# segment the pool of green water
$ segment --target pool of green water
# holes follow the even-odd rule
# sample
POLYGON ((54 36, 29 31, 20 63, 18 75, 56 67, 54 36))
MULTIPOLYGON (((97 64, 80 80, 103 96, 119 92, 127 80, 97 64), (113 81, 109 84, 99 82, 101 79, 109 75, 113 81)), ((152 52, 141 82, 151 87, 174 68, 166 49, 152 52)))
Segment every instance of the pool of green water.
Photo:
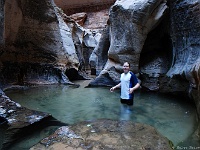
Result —
MULTIPOLYGON (((29 89, 17 91, 7 92, 6 93, 11 99, 19 103, 23 106, 28 108, 49 113, 55 118, 60 121, 68 124, 72 124, 86 120, 93 120, 101 118, 105 118, 117 120, 128 120, 130 121, 148 124, 156 128, 161 134, 165 136, 173 142, 175 146, 179 145, 190 146, 190 142, 188 142, 191 136, 197 128, 196 109, 194 105, 188 100, 167 95, 149 92, 143 92, 139 90, 135 92, 135 99, 133 108, 120 104, 120 90, 111 93, 107 87, 95 88, 86 88, 82 86, 75 88, 73 86, 55 85, 50 86, 36 87, 29 89)), ((40 140, 55 131, 58 127, 55 126, 46 128, 40 131, 36 131, 31 135, 28 136, 18 143, 13 146, 13 150, 16 148, 22 150, 28 149, 40 140)), ((194 146, 198 146, 197 141, 194 146)))

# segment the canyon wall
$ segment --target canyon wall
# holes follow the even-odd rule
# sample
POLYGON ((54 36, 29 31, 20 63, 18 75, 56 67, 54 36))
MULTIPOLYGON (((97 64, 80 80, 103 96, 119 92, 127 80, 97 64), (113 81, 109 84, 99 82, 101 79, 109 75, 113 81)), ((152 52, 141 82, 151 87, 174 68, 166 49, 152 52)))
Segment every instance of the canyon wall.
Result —
MULTIPOLYGON (((173 46, 173 60, 172 65, 170 69, 167 74, 171 79, 180 80, 181 78, 187 80, 187 89, 185 89, 185 93, 186 91, 190 97, 195 100, 196 105, 198 113, 200 117, 200 35, 200 3, 199 1, 195 1, 183 0, 182 1, 176 0, 177 1, 172 1, 170 4, 171 9, 170 14, 171 12, 171 34, 173 46)), ((168 83, 170 86, 170 81, 168 83)), ((173 85, 172 83, 171 86, 173 85)))
POLYGON ((68 1, 62 0, 54 0, 56 5, 61 8, 62 8, 67 15, 70 15, 74 13, 81 12, 93 12, 101 10, 106 8, 107 9, 117 0, 99 0, 101 1, 97 0, 67 0, 68 1))
MULTIPOLYGON (((199 18, 199 2, 195 1, 185 1, 187 0, 179 1, 167 2, 162 0, 160 1, 152 1, 146 4, 141 1, 136 2, 126 1, 118 1, 111 7, 109 15, 109 28, 110 44, 108 52, 108 59, 103 69, 95 80, 90 83, 91 86, 102 85, 104 86, 116 84, 119 80, 119 76, 122 71, 122 66, 123 62, 128 61, 131 63, 131 69, 135 74, 139 73, 138 76, 141 80, 141 84, 144 89, 168 93, 181 94, 195 100, 198 108, 200 99, 199 92, 199 71, 200 59, 199 42, 200 44, 199 35, 199 25, 200 27, 199 18)), ((103 45, 109 43, 105 42, 100 44, 103 45)), ((97 55, 96 61, 97 59, 102 57, 97 55)))
MULTIPOLYGON (((103 69, 100 74, 95 80, 90 83, 91 86, 96 85, 113 86, 111 85, 119 82, 119 76, 122 71, 122 64, 127 61, 131 64, 130 68, 136 74, 140 73, 140 56, 143 49, 144 44, 147 38, 149 32, 156 28, 158 24, 162 21, 165 16, 167 12, 168 7, 165 1, 159 0, 149 1, 147 2, 142 0, 137 2, 129 0, 127 1, 117 1, 111 8, 109 14, 109 19, 108 23, 109 31, 107 34, 109 34, 110 45, 107 46, 108 50, 108 59, 103 69)), ((106 46, 108 42, 104 42, 106 46)), ((101 45, 105 45, 102 42, 101 45)), ((108 36, 104 36, 105 38, 108 36)))
MULTIPOLYGON (((0 7, 0 48, 3 44, 4 38, 3 39, 4 27, 4 7, 0 7)), ((0 0, 0 5, 3 6, 4 6, 4 0, 0 0)))
MULTIPOLYGON (((5 13, 0 13, 4 15, 3 23, 5 28, 3 31, 4 36, 3 38, 5 43, 3 49, 1 49, 1 53, 0 58, 2 71, 0 77, 1 81, 10 84, 20 84, 29 83, 36 84, 69 83, 69 81, 65 75, 66 69, 75 68, 73 69, 78 70, 79 65, 79 61, 76 52, 74 44, 72 38, 71 30, 64 21, 62 17, 62 13, 59 8, 55 6, 53 0, 43 0, 45 1, 35 0, 37 1, 6 0, 3 8, 5 13)), ((2 35, 2 28, 1 33, 2 35)))
POLYGON ((99 0, 101 1, 97 0, 80 0, 82 1, 78 0, 66 0, 68 1, 64 0, 54 0, 55 4, 61 8, 68 9, 68 8, 72 8, 79 7, 79 8, 83 6, 88 6, 90 7, 96 5, 101 5, 113 3, 117 0, 99 0))

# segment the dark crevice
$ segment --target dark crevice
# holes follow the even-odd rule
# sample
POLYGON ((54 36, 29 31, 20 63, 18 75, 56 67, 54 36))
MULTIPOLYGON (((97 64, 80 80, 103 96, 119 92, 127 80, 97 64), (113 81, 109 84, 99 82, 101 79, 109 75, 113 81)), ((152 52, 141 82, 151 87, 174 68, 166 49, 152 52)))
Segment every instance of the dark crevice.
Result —
POLYGON ((166 16, 156 28, 150 32, 149 33, 143 47, 140 58, 140 63, 139 61, 140 68, 143 67, 144 63, 145 65, 146 63, 147 58, 151 59, 152 55, 153 57, 156 53, 158 57, 163 54, 164 55, 167 57, 167 61, 168 67, 170 67, 172 62, 172 49, 173 51, 172 45, 172 41, 170 36, 169 25, 169 16, 170 15, 166 16), (146 57, 147 56, 149 57, 146 57))

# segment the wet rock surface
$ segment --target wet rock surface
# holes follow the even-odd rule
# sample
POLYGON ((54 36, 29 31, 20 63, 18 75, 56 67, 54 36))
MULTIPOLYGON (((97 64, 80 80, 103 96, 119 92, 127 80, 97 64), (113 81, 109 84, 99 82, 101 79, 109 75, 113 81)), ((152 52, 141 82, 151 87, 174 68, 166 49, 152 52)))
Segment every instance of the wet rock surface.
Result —
MULTIPOLYGON (((33 127, 39 128, 41 125, 43 123, 53 117, 49 114, 44 112, 39 112, 34 110, 30 110, 26 108, 21 106, 20 104, 16 103, 13 101, 2 92, 1 91, 0 102, 0 125, 6 125, 7 123, 7 129, 4 137, 5 137, 3 144, 3 148, 2 149, 7 149, 10 145, 18 140, 22 137, 33 131, 33 127)), ((1 148, 1 144, 0 147, 1 148)))
POLYGON ((129 150, 162 150, 168 150, 172 149, 170 146, 170 141, 161 135, 151 126, 127 121, 115 121, 111 120, 101 119, 102 120, 91 121, 87 121, 83 122, 70 126, 65 126, 61 127, 53 134, 39 142, 38 144, 31 148, 31 150, 41 149, 54 150, 58 149, 67 150, 77 149, 78 150, 85 149, 98 150, 102 149, 129 150))

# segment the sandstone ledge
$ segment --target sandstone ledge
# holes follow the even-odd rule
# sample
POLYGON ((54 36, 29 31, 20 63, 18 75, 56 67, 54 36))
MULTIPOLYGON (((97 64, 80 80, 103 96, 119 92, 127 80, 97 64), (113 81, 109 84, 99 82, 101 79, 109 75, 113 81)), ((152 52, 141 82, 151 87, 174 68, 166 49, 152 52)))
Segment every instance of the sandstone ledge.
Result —
POLYGON ((41 149, 45 150, 56 150, 60 149, 65 150, 81 150, 85 149, 96 150, 104 149, 109 150, 107 149, 122 150, 151 150, 171 150, 171 142, 160 134, 152 127, 148 125, 138 123, 134 123, 129 121, 118 121, 102 119, 101 120, 91 121, 87 121, 83 122, 70 126, 65 126, 61 127, 53 134, 39 142, 39 143, 30 149, 31 150, 41 149))
POLYGON ((5 125, 6 127, 6 131, 4 136, 3 145, 0 145, 0 149, 5 150, 9 148, 14 143, 21 139, 25 136, 27 135, 47 122, 53 118, 51 114, 46 113, 28 109, 13 101, 8 97, 5 94, 1 89, 0 91, 0 125, 5 125))

